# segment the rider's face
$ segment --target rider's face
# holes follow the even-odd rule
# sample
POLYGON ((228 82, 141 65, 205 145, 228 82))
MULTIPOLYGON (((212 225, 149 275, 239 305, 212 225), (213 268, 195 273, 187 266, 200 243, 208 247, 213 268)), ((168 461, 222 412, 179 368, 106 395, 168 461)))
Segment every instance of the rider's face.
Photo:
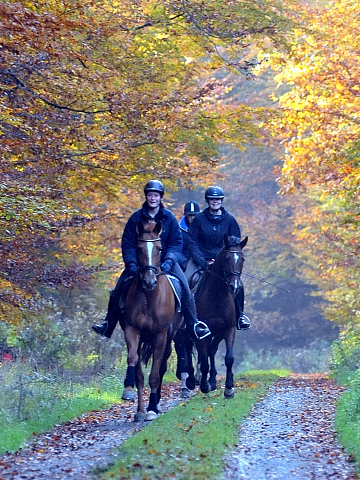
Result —
POLYGON ((218 211, 220 208, 222 204, 222 199, 218 198, 209 198, 208 201, 209 206, 210 210, 214 211, 218 211))
POLYGON ((196 215, 197 214, 186 214, 187 223, 190 224, 191 224, 194 219, 196 215))
POLYGON ((154 209, 159 206, 161 201, 161 197, 160 193, 156 192, 148 192, 146 195, 146 202, 149 208, 154 209))

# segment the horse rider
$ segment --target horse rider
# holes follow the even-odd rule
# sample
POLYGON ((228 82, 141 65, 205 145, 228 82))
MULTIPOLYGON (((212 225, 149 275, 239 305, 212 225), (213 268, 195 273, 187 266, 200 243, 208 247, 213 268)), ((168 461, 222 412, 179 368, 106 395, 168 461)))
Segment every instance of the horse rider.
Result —
POLYGON ((179 225, 181 232, 183 241, 182 254, 181 261, 180 259, 179 263, 184 272, 185 271, 189 261, 190 257, 188 246, 188 230, 190 225, 197 214, 200 213, 200 207, 197 201, 188 201, 184 206, 184 216, 180 219, 179 225))
MULTIPOLYGON (((205 192, 205 199, 208 205, 207 209, 196 215, 189 227, 188 240, 188 245, 192 260, 197 269, 204 270, 208 268, 210 262, 214 261, 218 253, 224 245, 224 235, 235 236, 241 238, 241 234, 239 225, 235 218, 222 206, 224 196, 224 192, 222 188, 218 186, 210 186, 205 192)), ((251 327, 249 318, 243 313, 244 307, 244 293, 243 282, 241 281, 242 288, 235 298, 236 311, 237 317, 237 330, 245 330, 251 327)))
POLYGON ((205 323, 198 320, 194 298, 190 290, 185 276, 177 261, 181 254, 182 248, 182 237, 178 222, 172 212, 164 207, 161 200, 165 192, 162 182, 158 180, 149 180, 144 188, 145 201, 140 209, 134 212, 127 221, 122 237, 121 248, 125 267, 118 281, 114 290, 110 292, 107 315, 102 324, 94 324, 92 327, 95 332, 106 337, 110 338, 123 312, 120 307, 120 301, 127 293, 131 278, 138 274, 137 247, 137 236, 136 227, 139 220, 162 221, 162 229, 160 235, 162 246, 160 269, 164 272, 173 274, 180 280, 182 293, 181 305, 186 326, 196 338, 200 339, 210 335, 210 331, 205 323))

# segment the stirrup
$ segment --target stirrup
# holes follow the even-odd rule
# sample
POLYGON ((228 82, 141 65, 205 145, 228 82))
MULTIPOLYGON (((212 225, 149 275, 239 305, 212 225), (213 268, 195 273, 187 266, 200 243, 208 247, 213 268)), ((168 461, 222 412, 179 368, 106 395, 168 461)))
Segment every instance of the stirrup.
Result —
POLYGON ((251 326, 250 319, 243 313, 242 313, 239 318, 237 324, 237 329, 240 330, 246 330, 251 328, 251 326))
POLYGON ((203 322, 198 320, 193 326, 193 329, 195 337, 200 340, 212 334, 211 333, 211 332, 207 325, 203 322), (198 328, 198 332, 197 330, 198 328))

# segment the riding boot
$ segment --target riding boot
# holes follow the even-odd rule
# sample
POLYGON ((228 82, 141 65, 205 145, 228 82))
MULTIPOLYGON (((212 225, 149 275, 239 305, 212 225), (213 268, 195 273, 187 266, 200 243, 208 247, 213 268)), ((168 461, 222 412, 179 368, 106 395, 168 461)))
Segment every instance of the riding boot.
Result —
POLYGON ((118 322, 121 313, 119 303, 119 299, 117 295, 116 296, 113 290, 110 295, 107 314, 102 324, 95 324, 91 326, 93 330, 100 335, 110 338, 118 322))
POLYGON ((190 299, 183 309, 184 319, 187 327, 190 331, 192 335, 194 335, 196 339, 202 339, 206 337, 211 334, 211 332, 208 327, 205 323, 197 319, 195 302, 193 296, 191 295, 190 299))
POLYGON ((242 287, 241 289, 237 296, 234 298, 235 302, 236 310, 237 325, 237 330, 246 330, 252 327, 249 318, 243 313, 244 305, 244 290, 242 287))

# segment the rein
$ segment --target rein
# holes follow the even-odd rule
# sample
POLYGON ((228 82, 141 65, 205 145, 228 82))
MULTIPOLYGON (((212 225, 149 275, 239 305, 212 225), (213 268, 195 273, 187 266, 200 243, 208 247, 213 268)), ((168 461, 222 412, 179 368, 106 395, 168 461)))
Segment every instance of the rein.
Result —
POLYGON ((241 273, 237 271, 226 273, 228 274, 224 274, 224 276, 221 276, 213 272, 209 269, 205 271, 207 271, 212 275, 221 280, 227 285, 229 285, 229 277, 233 275, 235 275, 241 278, 241 273))

